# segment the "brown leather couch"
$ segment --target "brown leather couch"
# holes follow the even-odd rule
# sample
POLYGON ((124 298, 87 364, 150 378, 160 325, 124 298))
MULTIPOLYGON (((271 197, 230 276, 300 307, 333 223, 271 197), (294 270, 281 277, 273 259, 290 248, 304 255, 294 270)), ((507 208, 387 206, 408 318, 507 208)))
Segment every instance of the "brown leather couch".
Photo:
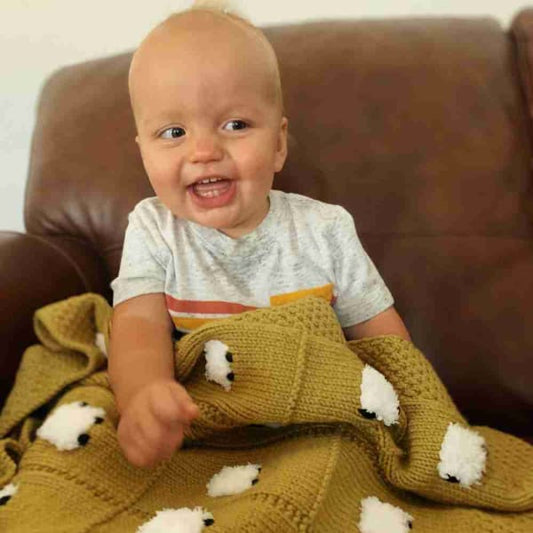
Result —
MULTIPOLYGON (((453 18, 326 21, 268 28, 267 33, 279 55, 290 134, 289 157, 284 171, 276 178, 275 187, 345 206, 354 216, 361 239, 388 284, 415 343, 431 361, 462 411, 472 423, 493 426, 533 441, 533 193, 532 166, 533 60, 533 10, 524 10, 507 31, 491 18, 453 18)), ((26 235, 8 231, 0 234, 0 291, 2 307, 0 326, 0 398, 6 398, 24 348, 34 341, 31 316, 38 307, 89 290, 111 297, 109 284, 118 271, 127 214, 141 198, 153 195, 134 140, 135 130, 127 92, 127 74, 131 52, 59 69, 43 85, 37 112, 25 202, 26 235)))

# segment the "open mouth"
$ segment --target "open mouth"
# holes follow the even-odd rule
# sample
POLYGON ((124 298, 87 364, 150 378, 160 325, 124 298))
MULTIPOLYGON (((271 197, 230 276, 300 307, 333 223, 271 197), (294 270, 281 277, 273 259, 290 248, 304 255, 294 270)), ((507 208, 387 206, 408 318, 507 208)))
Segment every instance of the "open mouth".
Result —
POLYGON ((195 204, 200 207, 206 209, 221 207, 231 203, 236 193, 236 180, 216 176, 212 177, 206 178, 197 181, 187 187, 190 196, 195 204))
POLYGON ((220 177, 213 177, 200 180, 192 184, 192 189, 195 194, 203 198, 212 198, 220 196, 229 190, 231 186, 231 180, 220 177))

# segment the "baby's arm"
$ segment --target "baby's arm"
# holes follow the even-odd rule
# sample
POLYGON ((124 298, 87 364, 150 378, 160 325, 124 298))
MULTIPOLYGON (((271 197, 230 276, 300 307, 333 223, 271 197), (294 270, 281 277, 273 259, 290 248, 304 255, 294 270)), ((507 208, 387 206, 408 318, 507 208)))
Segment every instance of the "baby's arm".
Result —
POLYGON ((346 339, 350 340, 381 335, 397 335, 411 342, 410 336, 405 326, 403 321, 393 306, 389 308, 370 319, 360 323, 344 328, 343 329, 346 339))
POLYGON ((183 432, 198 413, 198 409, 184 388, 175 380, 172 338, 173 325, 167 311, 163 293, 138 295, 115 306, 113 313, 109 362, 109 376, 120 416, 117 435, 119 443, 127 459, 136 466, 151 466, 163 459, 168 459, 183 440, 183 432))

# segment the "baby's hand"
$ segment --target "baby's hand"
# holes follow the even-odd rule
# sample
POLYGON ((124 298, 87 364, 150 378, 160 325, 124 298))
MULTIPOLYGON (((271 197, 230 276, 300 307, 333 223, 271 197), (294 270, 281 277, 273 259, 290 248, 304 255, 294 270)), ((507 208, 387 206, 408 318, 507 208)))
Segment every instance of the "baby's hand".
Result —
POLYGON ((123 412, 119 422, 117 435, 119 443, 128 461, 134 465, 141 467, 150 467, 163 460, 170 458, 175 449, 181 446, 184 436, 184 432, 198 415, 200 410, 192 400, 184 387, 174 380, 158 380, 143 387, 134 395, 123 412))

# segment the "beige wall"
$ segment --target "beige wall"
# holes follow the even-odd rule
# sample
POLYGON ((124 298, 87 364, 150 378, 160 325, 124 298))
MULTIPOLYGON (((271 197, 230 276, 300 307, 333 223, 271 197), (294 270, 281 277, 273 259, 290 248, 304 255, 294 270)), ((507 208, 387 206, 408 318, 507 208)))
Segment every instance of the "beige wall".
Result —
MULTIPOLYGON (((188 6, 190 1, 180 0, 0 0, 0 63, 2 70, 0 86, 0 229, 22 230, 23 197, 37 96, 44 79, 59 66, 133 49, 150 28, 172 12, 188 6)), ((325 0, 319 2, 295 0, 236 0, 232 3, 258 25, 266 25, 324 18, 368 18, 402 16, 434 16, 445 15, 464 16, 489 15, 498 19, 504 27, 508 25, 513 15, 526 4, 519 0, 325 0)))

